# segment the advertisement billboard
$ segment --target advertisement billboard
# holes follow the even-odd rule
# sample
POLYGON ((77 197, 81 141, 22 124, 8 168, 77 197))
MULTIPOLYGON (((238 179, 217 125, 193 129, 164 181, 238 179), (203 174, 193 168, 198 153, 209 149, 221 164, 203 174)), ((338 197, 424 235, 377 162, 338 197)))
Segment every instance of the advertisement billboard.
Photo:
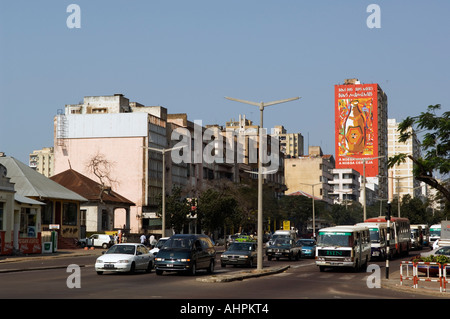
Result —
POLYGON ((378 159, 370 159, 378 156, 378 125, 377 84, 351 84, 349 85, 335 85, 335 134, 336 168, 353 168, 363 175, 363 161, 358 159, 365 159, 366 177, 375 177, 378 173, 378 159))

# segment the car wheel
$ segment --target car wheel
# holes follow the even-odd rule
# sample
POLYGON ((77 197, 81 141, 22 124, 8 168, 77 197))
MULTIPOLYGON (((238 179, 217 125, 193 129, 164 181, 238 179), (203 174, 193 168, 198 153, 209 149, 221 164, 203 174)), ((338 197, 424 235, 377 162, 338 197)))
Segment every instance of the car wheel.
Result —
POLYGON ((151 273, 153 266, 153 265, 152 261, 149 261, 146 271, 147 273, 151 273))
POLYGON ((103 273, 103 271, 97 271, 98 276, 99 275, 102 275, 103 273))
POLYGON ((191 275, 195 275, 196 273, 196 264, 194 263, 193 262, 190 272, 191 275))
POLYGON ((130 270, 130 274, 134 274, 135 272, 135 264, 134 261, 131 265, 130 270))
POLYGON ((214 264, 215 266, 214 260, 211 260, 210 263, 209 267, 207 271, 210 275, 211 274, 214 272, 214 264))
POLYGON ((102 246, 103 249, 107 249, 108 248, 108 244, 107 243, 103 243, 102 246))
POLYGON ((156 275, 162 275, 163 273, 163 271, 161 270, 157 270, 159 269, 155 270, 156 275))

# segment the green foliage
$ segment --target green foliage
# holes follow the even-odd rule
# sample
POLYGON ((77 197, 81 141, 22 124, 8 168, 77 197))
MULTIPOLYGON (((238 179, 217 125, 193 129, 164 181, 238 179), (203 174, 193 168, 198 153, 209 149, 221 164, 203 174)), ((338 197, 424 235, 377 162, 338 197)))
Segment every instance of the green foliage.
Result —
POLYGON ((442 255, 431 255, 425 257, 419 256, 413 260, 415 261, 413 262, 434 262, 442 264, 450 263, 450 257, 449 257, 442 255))

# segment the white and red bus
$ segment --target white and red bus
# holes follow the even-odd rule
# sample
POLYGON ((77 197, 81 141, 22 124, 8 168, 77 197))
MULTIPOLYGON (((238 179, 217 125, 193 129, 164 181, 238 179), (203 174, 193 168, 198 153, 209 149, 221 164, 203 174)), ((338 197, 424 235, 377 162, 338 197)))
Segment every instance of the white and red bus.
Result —
MULTIPOLYGON (((408 255, 411 248, 411 235, 410 222, 408 218, 391 217, 390 224, 391 231, 390 242, 390 255, 408 255)), ((380 216, 378 217, 370 218, 364 221, 366 223, 377 223, 386 222, 385 216, 380 216)))

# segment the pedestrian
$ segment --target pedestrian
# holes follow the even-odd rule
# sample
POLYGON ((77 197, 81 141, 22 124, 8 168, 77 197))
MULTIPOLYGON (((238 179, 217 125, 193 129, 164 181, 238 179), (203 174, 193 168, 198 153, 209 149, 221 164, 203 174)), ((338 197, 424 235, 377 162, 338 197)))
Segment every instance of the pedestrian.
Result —
POLYGON ((154 244, 155 240, 155 236, 152 234, 151 236, 150 234, 149 240, 149 244, 151 247, 152 248, 154 247, 155 243, 154 244))
POLYGON ((145 245, 146 239, 146 238, 145 234, 142 234, 140 238, 141 244, 145 245))

